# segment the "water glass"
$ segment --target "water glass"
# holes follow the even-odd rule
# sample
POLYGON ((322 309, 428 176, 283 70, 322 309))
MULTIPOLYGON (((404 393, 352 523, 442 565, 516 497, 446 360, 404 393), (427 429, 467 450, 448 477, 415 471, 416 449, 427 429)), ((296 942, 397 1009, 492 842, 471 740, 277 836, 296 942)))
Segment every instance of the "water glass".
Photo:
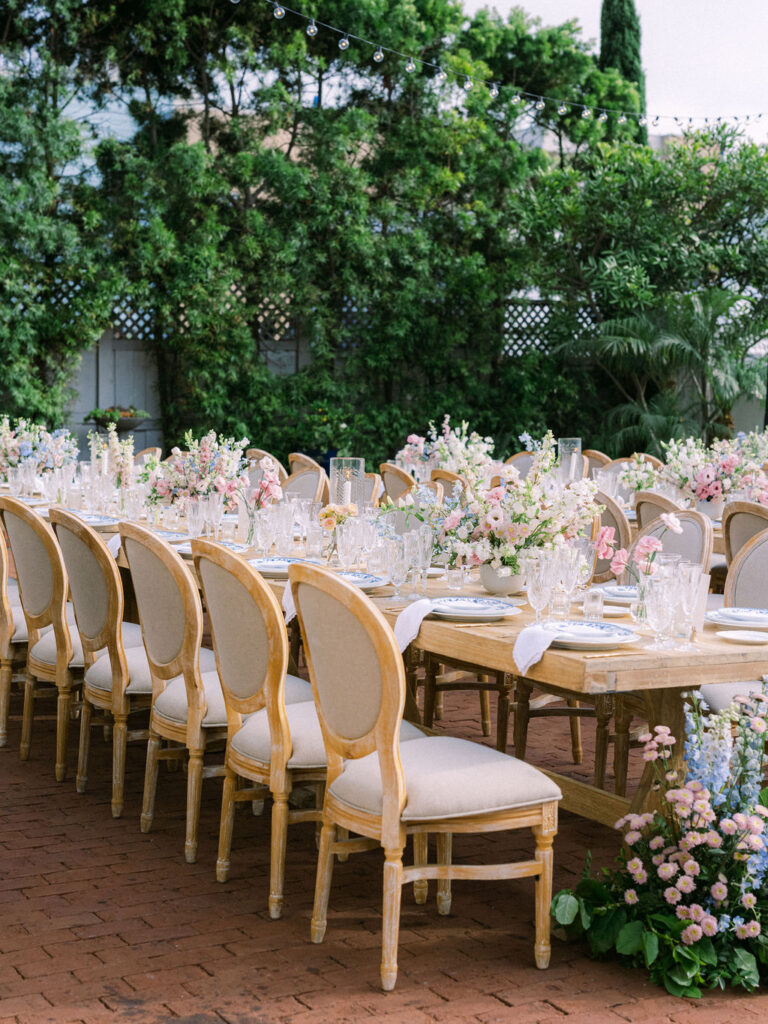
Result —
MULTIPOLYGON (((187 530, 190 538, 197 538, 201 536, 205 525, 205 507, 203 502, 198 499, 188 499, 186 507, 187 530)), ((165 517, 163 521, 165 523, 165 517)))
POLYGON ((356 524, 352 519, 336 527, 336 544, 339 561, 344 571, 350 571, 355 561, 358 548, 357 545, 356 524))
POLYGON ((220 529, 224 510, 224 494, 217 492, 213 492, 206 497, 204 505, 206 533, 211 537, 216 538, 220 529))
POLYGON ((326 532, 317 522, 309 522, 306 528, 306 537, 305 550, 307 558, 321 558, 323 551, 323 544, 326 532))
POLYGON ((666 635, 671 626, 674 616, 671 581, 660 577, 656 577, 648 581, 646 588, 646 611, 648 624, 655 634, 654 639, 647 649, 660 650, 668 649, 670 645, 666 635))
POLYGON ((395 588, 393 596, 396 600, 402 599, 401 588, 407 577, 410 566, 408 560, 406 546, 402 538, 399 537, 388 541, 388 571, 389 577, 395 588))
POLYGON ((526 560, 527 594, 528 603, 535 612, 535 620, 538 625, 542 622, 542 611, 550 602, 555 583, 552 570, 553 554, 544 550, 534 549, 528 553, 526 560))
POLYGON ((583 607, 583 618, 589 621, 603 621, 603 612, 604 598, 603 591, 599 589, 593 589, 586 592, 584 596, 583 607))
POLYGON ((464 574, 462 566, 447 566, 445 575, 447 588, 452 591, 459 591, 463 589, 464 583, 464 574))

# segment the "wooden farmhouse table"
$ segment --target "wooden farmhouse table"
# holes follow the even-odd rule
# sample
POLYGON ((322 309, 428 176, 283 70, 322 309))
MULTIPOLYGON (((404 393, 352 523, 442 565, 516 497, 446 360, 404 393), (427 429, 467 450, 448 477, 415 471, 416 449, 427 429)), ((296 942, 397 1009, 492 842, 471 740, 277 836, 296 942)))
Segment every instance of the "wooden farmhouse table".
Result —
MULTIPOLYGON (((526 681, 543 683, 569 698, 632 696, 644 707, 649 727, 666 724, 679 741, 674 748, 674 758, 682 766, 685 693, 705 683, 723 683, 758 679, 768 671, 768 646, 750 646, 728 643, 718 638, 714 627, 706 626, 696 637, 694 651, 654 651, 647 649, 648 635, 638 634, 638 643, 610 652, 575 651, 551 648, 526 672, 526 681)), ((533 611, 525 604, 517 614, 499 623, 469 624, 426 618, 406 654, 406 664, 413 665, 418 652, 508 675, 511 691, 520 675, 513 659, 514 642, 520 630, 534 621, 533 611)), ((638 812, 652 808, 656 799, 652 765, 646 765, 639 785, 631 797, 623 797, 578 780, 541 768, 561 786, 564 809, 611 826, 630 809, 638 812)), ((405 603, 394 604, 391 587, 383 587, 370 595, 392 626, 405 603)), ((126 587, 126 613, 133 605, 127 564, 122 548, 117 557, 126 587)), ((414 722, 421 721, 415 697, 415 686, 408 688, 405 717, 414 722)), ((436 597, 448 593, 439 578, 428 582, 428 596, 436 597)), ((470 584, 462 593, 477 595, 486 593, 478 584, 470 584)), ((269 580, 279 599, 286 581, 269 580)), ((257 552, 249 550, 242 557, 254 557, 257 552)), ((102 530, 107 534, 114 532, 114 527, 102 530)), ((629 625, 629 618, 616 621, 629 625)), ((191 559, 185 559, 193 573, 191 559)), ((412 684, 416 674, 410 673, 412 684)))

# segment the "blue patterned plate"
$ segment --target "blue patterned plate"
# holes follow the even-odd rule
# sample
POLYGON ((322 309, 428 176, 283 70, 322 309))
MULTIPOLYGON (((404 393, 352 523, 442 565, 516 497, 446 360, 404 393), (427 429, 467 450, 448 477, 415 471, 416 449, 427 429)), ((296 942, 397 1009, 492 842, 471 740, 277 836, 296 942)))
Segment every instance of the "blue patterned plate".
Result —
POLYGON ((722 621, 729 621, 734 624, 743 625, 749 624, 754 625, 760 625, 764 627, 768 624, 768 609, 737 607, 723 607, 717 610, 722 621))
POLYGON ((249 564, 252 566, 266 578, 285 579, 288 577, 288 570, 290 565, 298 563, 323 564, 319 559, 309 559, 293 557, 273 556, 266 558, 257 558, 248 560, 249 564))
POLYGON ((636 634, 628 628, 610 623, 579 620, 568 620, 560 622, 548 622, 543 627, 554 634, 553 646, 569 649, 584 650, 605 650, 631 643, 637 640, 636 634))
POLYGON ((156 530, 154 534, 169 543, 175 543, 186 542, 189 538, 187 533, 167 530, 156 530))
POLYGON ((118 518, 111 516, 101 514, 84 512, 79 510, 68 510, 70 511, 88 525, 95 526, 116 526, 120 521, 118 518))
POLYGON ((385 585, 389 582, 388 578, 375 575, 363 572, 352 572, 340 571, 338 576, 365 591, 371 590, 385 585))
POLYGON ((495 598, 464 596, 456 596, 439 597, 433 600, 432 614, 440 618, 456 621, 493 621, 508 616, 519 614, 519 609, 509 602, 495 598))
MULTIPOLYGON (((237 553, 242 553, 250 550, 248 545, 227 541, 217 541, 214 542, 237 553)), ((180 555, 190 556, 192 553, 191 541, 175 545, 175 549, 180 555)))
MULTIPOLYGON (((708 611, 705 617, 708 622, 718 625, 722 627, 731 628, 737 625, 742 629, 755 630, 765 629, 768 624, 768 618, 738 619, 730 617, 726 613, 735 611, 738 609, 730 608, 721 608, 708 611)), ((748 611, 759 612, 764 610, 746 609, 739 609, 746 612, 748 611)))

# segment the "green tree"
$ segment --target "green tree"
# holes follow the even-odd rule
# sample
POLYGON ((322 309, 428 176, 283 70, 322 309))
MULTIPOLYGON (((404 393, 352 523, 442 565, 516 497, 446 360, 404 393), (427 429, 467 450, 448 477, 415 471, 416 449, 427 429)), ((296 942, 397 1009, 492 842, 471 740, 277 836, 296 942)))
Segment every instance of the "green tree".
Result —
MULTIPOLYGON (((601 17, 601 46, 599 62, 601 70, 615 68, 625 80, 635 83, 639 94, 641 111, 645 113, 645 75, 642 67, 641 50, 641 27, 635 7, 634 0, 602 0, 601 17)), ((647 128, 636 122, 636 136, 639 141, 647 144, 647 128)))

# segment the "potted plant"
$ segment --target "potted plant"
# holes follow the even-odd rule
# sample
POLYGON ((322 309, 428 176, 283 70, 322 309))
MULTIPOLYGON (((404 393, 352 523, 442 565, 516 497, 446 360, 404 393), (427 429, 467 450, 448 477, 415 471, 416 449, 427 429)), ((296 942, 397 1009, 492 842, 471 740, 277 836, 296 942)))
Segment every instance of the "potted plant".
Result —
POLYGON ((150 418, 150 414, 146 411, 131 405, 127 407, 119 406, 112 406, 104 408, 93 408, 85 418, 85 422, 93 422, 98 428, 105 430, 110 423, 114 424, 118 432, 122 433, 137 429, 143 420, 150 418))

